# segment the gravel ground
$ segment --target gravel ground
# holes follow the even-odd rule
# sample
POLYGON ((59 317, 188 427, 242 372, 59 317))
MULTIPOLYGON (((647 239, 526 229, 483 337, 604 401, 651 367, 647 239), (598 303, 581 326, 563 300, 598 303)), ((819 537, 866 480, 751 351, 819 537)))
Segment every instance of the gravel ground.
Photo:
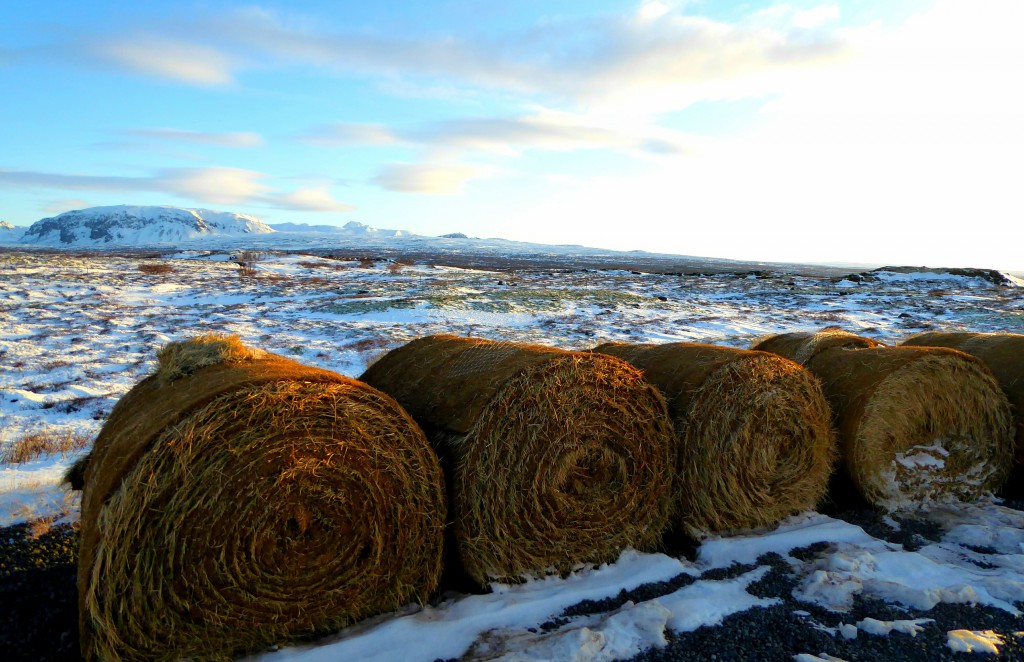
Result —
POLYGON ((17 525, 0 529, 0 624, 0 649, 5 660, 79 660, 78 645, 76 567, 78 544, 78 528, 67 524, 48 527, 43 523, 17 525))
MULTIPOLYGON (((637 662, 731 660, 757 661, 790 660, 797 654, 831 655, 846 660, 1024 660, 1024 620, 998 609, 979 606, 941 604, 926 612, 857 597, 852 612, 838 613, 793 599, 792 592, 797 580, 790 575, 789 564, 778 554, 765 554, 754 564, 707 571, 698 579, 685 574, 665 582, 647 584, 600 601, 584 601, 567 609, 561 616, 540 626, 544 630, 556 629, 573 617, 612 610, 630 601, 637 602, 660 597, 700 579, 724 579, 740 575, 764 564, 772 570, 748 589, 758 597, 780 597, 783 603, 767 608, 756 608, 726 618, 722 625, 683 633, 667 632, 668 647, 650 650, 632 659, 637 662), (946 645, 948 631, 958 629, 993 630, 1005 637, 1000 656, 976 656, 952 652, 946 645), (931 619, 916 636, 895 632, 883 637, 860 632, 852 640, 826 629, 854 623, 868 617, 883 620, 931 619)), ((6 660, 78 660, 76 566, 78 529, 70 525, 43 527, 24 524, 0 529, 0 620, 0 646, 6 660)), ((879 513, 868 509, 828 513, 862 527, 872 535, 915 549, 939 537, 937 528, 904 518, 896 531, 885 524, 879 513)), ((813 558, 825 545, 815 545, 792 552, 802 558, 813 558)), ((678 553, 692 553, 693 549, 679 548, 678 553)), ((1020 509, 1023 503, 1006 504, 1020 509)))

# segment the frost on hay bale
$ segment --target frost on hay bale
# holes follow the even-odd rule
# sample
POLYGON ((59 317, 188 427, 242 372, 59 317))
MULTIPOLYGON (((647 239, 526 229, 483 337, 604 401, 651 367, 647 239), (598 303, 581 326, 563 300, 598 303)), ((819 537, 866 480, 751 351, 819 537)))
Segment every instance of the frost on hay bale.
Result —
POLYGON ((426 428, 449 473, 454 542, 464 573, 482 586, 490 580, 515 581, 547 571, 566 572, 581 562, 612 562, 624 548, 651 549, 659 543, 669 518, 671 487, 671 425, 663 397, 633 367, 615 358, 537 346, 446 336, 429 336, 395 349, 370 367, 361 379, 393 396, 426 428))
POLYGON ((989 370, 977 359, 958 351, 940 348, 874 346, 867 338, 859 349, 855 342, 810 351, 807 347, 821 344, 816 334, 794 333, 761 341, 754 349, 770 349, 791 357, 808 356, 806 367, 820 379, 839 433, 840 457, 853 484, 868 502, 887 509, 905 508, 929 501, 968 500, 999 489, 1012 465, 1012 430, 1009 404, 989 370))
POLYGON ((952 348, 974 356, 984 362, 996 378, 1013 408, 1016 426, 1015 452, 1017 469, 1024 469, 1024 334, 1002 333, 934 332, 928 332, 913 336, 901 343, 906 346, 928 346, 952 348))
POLYGON ((244 347, 234 338, 206 337, 169 346, 160 352, 160 369, 121 398, 98 436, 85 469, 79 571, 81 649, 86 659, 208 658, 261 649, 276 642, 334 630, 355 621, 430 596, 440 578, 445 516, 444 483, 440 466, 422 431, 392 399, 361 382, 244 347))
POLYGON ((792 361, 769 353, 689 343, 635 345, 611 343, 598 346, 594 351, 622 358, 643 371, 646 378, 663 391, 676 428, 676 521, 692 532, 721 532, 774 524, 788 515, 814 508, 826 492, 836 451, 829 407, 814 376, 792 361))

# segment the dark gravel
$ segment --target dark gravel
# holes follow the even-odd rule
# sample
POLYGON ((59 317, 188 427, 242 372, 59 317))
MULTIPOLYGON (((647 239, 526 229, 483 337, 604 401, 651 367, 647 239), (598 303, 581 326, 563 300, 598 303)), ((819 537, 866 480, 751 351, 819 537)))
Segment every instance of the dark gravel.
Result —
POLYGON ((76 572, 78 541, 78 528, 66 524, 54 526, 45 531, 45 524, 37 523, 0 528, 0 649, 3 660, 79 660, 76 572))
MULTIPOLYGON (((925 612, 856 596, 852 611, 839 613, 796 600, 791 594, 798 581, 785 558, 773 553, 760 556, 756 564, 708 570, 699 577, 683 574, 666 581, 646 584, 605 599, 581 601, 539 628, 545 632, 559 629, 577 617, 615 610, 630 601, 636 603, 661 597, 700 580, 717 581, 735 578, 760 566, 770 566, 770 572, 747 588, 754 596, 780 599, 782 603, 768 608, 755 608, 726 618, 719 627, 703 627, 687 633, 666 632, 668 647, 648 650, 632 659, 637 662, 731 660, 757 661, 792 660, 797 653, 828 654, 852 662, 856 660, 1024 660, 1024 620, 998 609, 981 606, 941 604, 925 612), (954 653, 946 645, 948 630, 994 630, 1005 638, 1000 656, 978 656, 954 653), (824 630, 854 623, 868 617, 884 620, 932 619, 916 637, 897 632, 880 637, 860 631, 854 640, 824 630)), ((76 565, 78 528, 68 525, 55 526, 42 533, 25 524, 0 529, 0 649, 4 660, 78 660, 76 565)), ((917 549, 938 537, 940 530, 926 523, 906 518, 897 519, 899 529, 890 528, 880 513, 867 509, 829 513, 863 528, 873 536, 917 549)), ((795 557, 808 562, 827 552, 830 545, 821 543, 789 552, 795 557)), ((1019 509, 1024 504, 1014 502, 1006 504, 1019 509)))

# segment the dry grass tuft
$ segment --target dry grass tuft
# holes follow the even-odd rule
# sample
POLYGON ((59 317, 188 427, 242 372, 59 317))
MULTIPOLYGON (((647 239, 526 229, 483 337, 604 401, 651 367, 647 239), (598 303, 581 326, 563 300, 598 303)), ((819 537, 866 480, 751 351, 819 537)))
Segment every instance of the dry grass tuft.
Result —
MULTIPOLYGON (((757 348, 782 347, 798 356, 810 356, 806 367, 819 378, 833 411, 844 469, 859 493, 870 503, 888 509, 912 507, 929 501, 968 500, 997 490, 1006 479, 1012 465, 1012 427, 1009 404, 989 370, 977 359, 958 351, 940 348, 870 346, 871 340, 859 349, 843 345, 813 352, 789 337, 785 343, 764 341, 757 348)), ((820 344, 817 339, 805 333, 807 345, 820 344)))
POLYGON ((43 456, 58 454, 64 456, 72 452, 86 448, 91 440, 90 436, 75 432, 54 433, 50 432, 33 432, 16 440, 0 452, 0 464, 19 464, 29 462, 43 456))
POLYGON ((199 368, 181 371, 173 381, 150 376, 120 400, 99 435, 85 473, 79 576, 82 652, 87 659, 224 658, 294 639, 320 634, 430 596, 439 582, 445 517, 444 484, 440 466, 421 430, 392 399, 360 382, 269 354, 262 359, 208 363, 204 352, 186 352, 175 357, 198 356, 199 368))
POLYGON ((593 350, 621 358, 639 368, 665 395, 676 430, 676 523, 691 534, 732 531, 774 524, 786 516, 814 508, 826 493, 836 452, 829 407, 814 376, 792 361, 767 353, 689 343, 635 345, 610 343, 593 350))
POLYGON ((165 263, 154 264, 150 263, 143 263, 138 265, 138 271, 148 275, 159 275, 173 273, 177 270, 173 266, 165 263))
POLYGON ((432 335, 409 343, 381 357, 362 378, 396 398, 428 430, 450 476, 454 537, 463 571, 482 586, 491 580, 514 581, 549 571, 565 572, 582 562, 613 561, 626 546, 649 550, 658 544, 669 519, 672 474, 671 427, 663 397, 632 366, 611 357, 561 351, 545 347, 432 335))
POLYGON ((26 536, 30 541, 37 541, 52 530, 55 519, 53 516, 48 516, 30 520, 27 527, 26 536))
POLYGON ((232 260, 239 266, 239 276, 243 279, 251 279, 258 276, 258 272, 257 263, 263 260, 264 256, 263 253, 250 250, 242 250, 232 256, 232 260))

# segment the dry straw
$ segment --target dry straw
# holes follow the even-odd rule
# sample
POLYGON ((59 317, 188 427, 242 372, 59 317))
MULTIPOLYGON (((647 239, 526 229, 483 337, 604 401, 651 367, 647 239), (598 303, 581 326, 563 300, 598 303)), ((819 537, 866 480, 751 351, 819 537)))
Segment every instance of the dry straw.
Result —
POLYGON ((669 517, 671 481, 671 428, 664 399, 632 366, 613 358, 536 346, 445 336, 420 338, 385 355, 361 377, 394 397, 426 428, 450 474, 454 539, 463 571, 481 586, 491 580, 515 581, 547 571, 565 572, 582 562, 613 561, 625 546, 648 550, 658 545, 669 517))
POLYGON ((901 343, 906 346, 923 346, 946 347, 962 351, 983 361, 996 378, 1013 408, 1016 426, 1015 451, 1017 468, 1024 471, 1024 334, 1002 333, 934 332, 928 332, 913 336, 901 343))
POLYGON ((730 531, 774 524, 788 515, 814 508, 826 491, 836 450, 828 405, 815 378, 797 363, 769 353, 690 343, 635 345, 611 343, 599 346, 594 351, 620 357, 638 368, 665 394, 676 430, 676 520, 689 533, 730 531))
POLYGON ((957 351, 939 348, 885 347, 868 339, 837 331, 829 331, 825 336, 813 333, 791 333, 766 339, 754 347, 801 359, 820 380, 831 407, 839 436, 841 460, 852 483, 868 502, 887 509, 911 507, 930 501, 969 500, 998 489, 1007 476, 1012 462, 1012 431, 1009 405, 990 371, 979 360, 957 351))
POLYGON ((286 640, 323 633, 432 594, 440 578, 445 512, 443 477, 437 459, 420 429, 392 399, 360 382, 245 347, 234 337, 207 337, 168 346, 159 354, 160 368, 119 401, 96 441, 84 473, 79 582, 82 650, 86 659, 224 658, 286 640))

